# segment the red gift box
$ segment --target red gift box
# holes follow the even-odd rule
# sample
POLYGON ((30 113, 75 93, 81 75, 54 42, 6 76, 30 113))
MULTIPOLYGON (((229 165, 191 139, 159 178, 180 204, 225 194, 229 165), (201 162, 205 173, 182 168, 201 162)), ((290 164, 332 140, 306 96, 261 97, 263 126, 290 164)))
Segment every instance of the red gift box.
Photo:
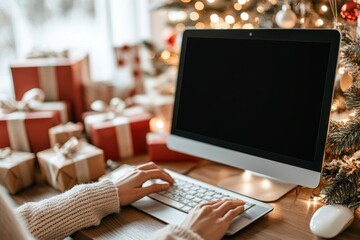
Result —
POLYGON ((20 100, 25 92, 33 88, 39 88, 43 90, 46 96, 45 101, 70 101, 73 107, 72 116, 74 116, 76 120, 81 120, 81 115, 84 110, 83 103, 82 82, 89 82, 88 63, 88 58, 87 55, 79 58, 53 58, 29 59, 21 60, 11 63, 11 69, 16 99, 20 100))
POLYGON ((115 159, 128 157, 136 154, 143 153, 147 151, 146 139, 146 134, 150 131, 149 126, 149 121, 152 114, 146 113, 139 114, 125 117, 117 117, 112 120, 101 122, 94 123, 90 126, 90 130, 92 137, 93 144, 99 148, 103 150, 106 158, 115 159))
POLYGON ((167 147, 167 134, 163 133, 148 133, 146 137, 147 145, 148 149, 149 159, 152 161, 167 161, 188 160, 197 160, 197 158, 193 156, 185 154, 171 150, 167 147))
POLYGON ((39 112, 15 112, 6 114, 0 113, 0 148, 5 147, 10 147, 14 150, 18 151, 33 152, 35 153, 41 151, 50 147, 50 142, 48 133, 48 129, 55 126, 60 124, 60 117, 59 112, 55 111, 41 111, 39 112))

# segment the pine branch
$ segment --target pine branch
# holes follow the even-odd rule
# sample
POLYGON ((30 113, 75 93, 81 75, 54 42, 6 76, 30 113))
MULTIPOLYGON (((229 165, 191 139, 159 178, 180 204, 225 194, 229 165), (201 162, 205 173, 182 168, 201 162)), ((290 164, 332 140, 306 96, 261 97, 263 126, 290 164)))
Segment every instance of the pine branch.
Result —
POLYGON ((348 45, 354 42, 354 38, 352 36, 350 32, 350 28, 346 25, 342 24, 338 24, 338 28, 341 34, 341 44, 344 45, 348 45))
POLYGON ((360 84, 358 80, 357 82, 353 83, 353 85, 347 90, 344 93, 346 105, 349 110, 356 109, 359 113, 360 109, 360 84))
POLYGON ((325 195, 323 199, 327 204, 340 204, 348 206, 349 208, 356 209, 360 206, 360 190, 359 186, 360 182, 360 160, 348 159, 340 160, 336 159, 334 160, 324 166, 323 175, 324 179, 329 180, 329 184, 323 189, 321 193, 325 195))
POLYGON ((344 45, 341 49, 341 59, 340 61, 343 66, 348 73, 356 80, 359 80, 360 74, 360 40, 356 39, 355 41, 348 44, 344 44, 344 45))
POLYGON ((360 149, 360 118, 355 118, 345 123, 341 123, 334 121, 330 121, 330 130, 327 141, 327 147, 329 147, 334 155, 340 156, 346 154, 352 155, 355 152, 360 149))

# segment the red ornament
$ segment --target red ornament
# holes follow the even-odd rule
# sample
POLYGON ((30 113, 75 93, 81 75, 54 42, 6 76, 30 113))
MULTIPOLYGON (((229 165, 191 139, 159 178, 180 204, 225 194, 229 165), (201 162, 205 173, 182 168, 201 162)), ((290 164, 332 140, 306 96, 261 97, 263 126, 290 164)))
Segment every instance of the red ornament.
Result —
POLYGON ((169 32, 164 38, 165 41, 168 46, 173 47, 175 46, 176 38, 176 33, 174 32, 169 32))
POLYGON ((122 51, 125 52, 126 52, 130 50, 130 46, 126 45, 125 45, 122 47, 122 51))
POLYGON ((341 7, 341 11, 340 13, 343 18, 348 22, 354 22, 358 19, 359 11, 357 8, 357 4, 354 2, 347 2, 341 7))
POLYGON ((119 58, 121 59, 118 59, 118 66, 124 66, 125 64, 125 62, 123 58, 119 58))

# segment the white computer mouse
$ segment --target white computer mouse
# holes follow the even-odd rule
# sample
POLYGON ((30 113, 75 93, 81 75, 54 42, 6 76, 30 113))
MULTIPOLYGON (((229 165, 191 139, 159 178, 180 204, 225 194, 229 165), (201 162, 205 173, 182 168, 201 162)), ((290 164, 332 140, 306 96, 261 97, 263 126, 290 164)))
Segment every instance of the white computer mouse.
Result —
POLYGON ((352 223, 354 218, 354 214, 352 210, 342 205, 336 204, 334 205, 326 205, 319 208, 314 214, 311 219, 310 224, 310 228, 312 232, 316 235, 320 237, 329 238, 335 237, 337 235, 345 229, 352 223))

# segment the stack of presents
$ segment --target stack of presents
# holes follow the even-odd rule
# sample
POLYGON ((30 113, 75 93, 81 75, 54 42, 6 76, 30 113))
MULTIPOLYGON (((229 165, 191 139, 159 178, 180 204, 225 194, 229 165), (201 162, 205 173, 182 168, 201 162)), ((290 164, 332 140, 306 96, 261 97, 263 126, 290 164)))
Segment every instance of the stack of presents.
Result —
POLYGON ((119 67, 130 66, 134 80, 134 87, 129 93, 126 100, 120 98, 115 85, 110 82, 94 82, 90 80, 89 55, 81 55, 74 57, 45 58, 27 59, 14 62, 10 65, 16 99, 0 98, 0 184, 4 185, 12 195, 31 185, 36 179, 35 174, 40 174, 51 186, 60 191, 64 191, 79 183, 95 181, 105 173, 107 160, 121 161, 122 159, 141 154, 149 153, 149 159, 153 161, 170 160, 194 160, 194 157, 169 150, 166 146, 167 131, 150 129, 150 123, 152 119, 158 117, 159 112, 166 112, 171 114, 172 102, 172 97, 154 96, 149 97, 145 92, 141 71, 139 67, 139 56, 135 53, 137 48, 130 46, 124 46, 116 50, 117 62, 119 67), (128 99, 138 99, 143 100, 136 104, 128 99), (34 171, 37 167, 41 171, 34 171))

